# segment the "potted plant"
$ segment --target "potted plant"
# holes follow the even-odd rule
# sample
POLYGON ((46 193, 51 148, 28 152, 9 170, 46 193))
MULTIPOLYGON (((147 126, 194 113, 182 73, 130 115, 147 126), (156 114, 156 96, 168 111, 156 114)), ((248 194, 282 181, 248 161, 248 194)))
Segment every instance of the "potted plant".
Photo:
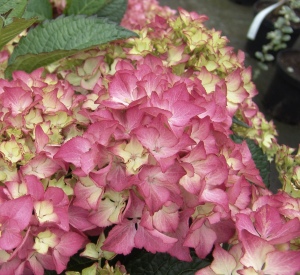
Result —
POLYGON ((269 62, 274 60, 274 57, 278 51, 287 47, 291 47, 297 39, 300 33, 300 0, 287 0, 285 1, 281 0, 279 1, 258 1, 254 6, 256 15, 249 29, 247 36, 248 39, 246 47, 248 52, 253 56, 254 56, 263 63, 269 62))
MULTIPOLYGON (((248 32, 247 51, 253 56, 259 60, 259 67, 263 69, 268 69, 267 63, 273 61, 278 53, 286 48, 291 48, 296 41, 300 33, 300 1, 258 1, 255 5, 256 16, 248 32)), ((276 69, 275 74, 263 98, 263 105, 272 117, 289 124, 298 124, 300 120, 300 114, 298 110, 297 104, 299 96, 299 80, 300 74, 294 61, 299 60, 299 51, 286 49, 283 53, 279 55, 276 61, 276 69)))
POLYGON ((51 6, 48 1, 24 1, 22 10, 19 3, 1 1, 3 26, 0 38, 3 47, 1 53, 0 106, 1 121, 0 168, 0 274, 117 274, 220 274, 267 273, 291 275, 300 270, 299 251, 300 222, 299 217, 299 152, 278 144, 273 123, 267 121, 252 99, 258 93, 251 79, 251 69, 244 66, 244 53, 235 53, 221 32, 205 27, 206 16, 180 9, 177 14, 168 7, 160 7, 156 1, 53 1, 51 6), (272 158, 276 160, 284 188, 274 195, 268 188, 268 166, 272 158))
POLYGON ((262 103, 268 113, 274 118, 285 123, 293 125, 300 125, 300 113, 299 109, 300 99, 300 51, 292 49, 286 49, 278 53, 276 60, 276 69, 273 77, 271 82, 264 95, 262 103))

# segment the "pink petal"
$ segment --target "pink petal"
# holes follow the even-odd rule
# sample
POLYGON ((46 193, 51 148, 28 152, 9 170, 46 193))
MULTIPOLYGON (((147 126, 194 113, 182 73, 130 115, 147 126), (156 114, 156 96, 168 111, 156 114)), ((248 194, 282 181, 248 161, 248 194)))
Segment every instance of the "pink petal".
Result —
POLYGON ((176 84, 172 87, 166 91, 165 91, 163 95, 164 99, 166 99, 171 103, 173 104, 179 101, 189 101, 190 97, 190 95, 188 91, 185 83, 180 83, 176 84))
POLYGON ((267 240, 268 239, 270 235, 272 235, 276 232, 281 229, 281 228, 284 224, 283 218, 280 217, 279 211, 275 208, 268 205, 265 205, 256 211, 254 214, 255 222, 255 226, 262 238, 267 240))
POLYGON ((118 124, 117 121, 103 120, 105 121, 95 122, 91 124, 90 125, 84 134, 83 137, 88 139, 91 143, 98 143, 104 146, 108 145, 111 139, 112 134, 114 133, 116 128, 118 124), (102 130, 105 129, 105 131, 102 130))
POLYGON ((41 182, 36 176, 32 175, 26 175, 24 178, 26 183, 27 189, 27 194, 31 195, 34 200, 37 201, 42 200, 44 196, 44 188, 41 182))
POLYGON ((21 235, 19 229, 18 231, 18 226, 15 221, 12 220, 12 221, 2 225, 1 231, 0 244, 0 248, 4 250, 8 250, 8 251, 13 249, 20 245, 22 242, 23 238, 21 235))
POLYGON ((22 272, 23 272, 24 264, 22 264, 20 259, 16 257, 5 263, 1 263, 0 268, 0 275, 21 275, 22 273, 17 273, 17 269, 20 268, 22 272))
POLYGON ((209 227, 216 233, 217 237, 216 243, 226 243, 235 235, 236 231, 235 223, 231 220, 233 219, 227 218, 229 219, 221 219, 219 222, 213 223, 209 227))
POLYGON ((173 164, 173 160, 176 158, 176 154, 189 146, 194 144, 194 141, 185 133, 178 139, 172 131, 165 126, 163 117, 159 116, 153 120, 153 127, 141 127, 134 131, 138 139, 144 147, 146 147, 149 151, 160 164, 163 170, 166 170, 169 166, 173 164), (166 165, 166 160, 168 160, 168 165, 166 165))
POLYGON ((224 182, 227 178, 228 174, 228 170, 224 163, 223 159, 220 157, 215 156, 217 155, 209 154, 204 160, 200 160, 194 163, 195 173, 197 173, 203 177, 205 177, 205 181, 208 186, 208 187, 212 187, 223 184, 224 182))
POLYGON ((6 201, 0 205, 0 221, 5 218, 8 218, 15 221, 17 224, 18 228, 20 231, 26 228, 28 225, 32 216, 33 206, 32 198, 28 195, 27 196, 23 196, 14 200, 6 201))
POLYGON ((111 229, 102 247, 103 250, 111 251, 120 254, 128 255, 132 250, 135 246, 135 241, 134 241, 136 233, 135 224, 134 222, 125 220, 122 224, 118 225, 117 225, 111 229))
POLYGON ((183 157, 181 160, 187 162, 187 163, 191 163, 196 162, 200 160, 206 159, 207 157, 206 151, 204 147, 204 143, 203 142, 199 142, 194 148, 192 148, 188 155, 183 157))
POLYGON ((172 125, 179 126, 184 126, 189 122, 191 118, 199 114, 199 113, 203 111, 203 108, 189 102, 181 101, 179 101, 173 104, 173 114, 169 121, 172 125))
MULTIPOLYGON (((134 132, 139 140, 143 145, 144 146, 149 149, 155 150, 155 144, 156 142, 159 138, 160 134, 158 130, 152 127, 150 128, 140 128, 134 132)), ((174 143, 175 145, 175 142, 174 143)), ((171 144, 172 146, 172 143, 171 144)))
POLYGON ((29 107, 33 101, 31 92, 30 91, 26 91, 19 87, 15 87, 11 88, 10 87, 6 87, 4 88, 5 92, 2 95, 2 100, 1 100, 4 107, 10 108, 13 116, 15 116, 21 113, 29 107))
POLYGON ((140 172, 139 175, 138 187, 145 200, 146 203, 149 208, 150 212, 155 212, 159 210, 167 201, 177 202, 176 195, 180 193, 178 186, 174 183, 178 181, 183 172, 181 167, 174 165, 169 168, 164 174, 159 167, 155 166, 144 166, 140 172))
POLYGON ((113 79, 111 83, 110 82, 109 91, 110 95, 114 98, 118 98, 121 100, 126 99, 130 99, 131 98, 136 87, 137 78, 133 75, 132 71, 128 71, 122 70, 124 71, 119 71, 115 74, 113 79))
POLYGON ((251 187, 248 181, 246 181, 244 177, 238 177, 236 181, 228 188, 226 192, 228 196, 229 202, 232 205, 234 205, 240 209, 245 209, 248 205, 250 201, 251 189, 251 187))
POLYGON ((174 233, 172 232, 168 234, 168 235, 177 239, 179 239, 178 240, 171 249, 168 250, 168 253, 172 256, 177 258, 182 261, 192 262, 192 258, 190 254, 190 250, 187 246, 183 246, 184 240, 188 232, 189 228, 189 220, 191 215, 193 214, 194 210, 188 208, 180 212, 179 215, 180 220, 175 232, 174 233))
POLYGON ((214 259, 211 265, 211 269, 217 274, 231 275, 233 272, 237 264, 235 258, 225 250, 223 249, 218 245, 216 245, 214 251, 213 250, 213 255, 214 259))
POLYGON ((296 272, 300 270, 300 251, 275 251, 268 253, 267 256, 265 264, 266 264, 264 269, 263 269, 265 274, 274 274, 287 275, 296 274, 296 272))
POLYGON ((61 111, 67 111, 67 109, 65 105, 58 99, 58 94, 57 96, 58 90, 57 88, 49 92, 43 94, 43 101, 42 99, 44 111, 46 113, 55 113, 61 111))
POLYGON ((246 230, 242 230, 240 238, 242 241, 245 251, 245 253, 240 262, 245 266, 248 267, 252 267, 256 270, 261 270, 267 258, 267 254, 275 250, 275 248, 266 241, 258 237, 253 235, 247 231, 246 230))
POLYGON ((159 210, 170 198, 170 191, 165 187, 163 183, 160 184, 149 182, 144 181, 139 184, 139 190, 143 196, 147 205, 151 211, 155 212, 159 210))
POLYGON ((62 189, 58 187, 48 187, 46 191, 45 192, 44 199, 52 202, 54 206, 68 205, 69 203, 68 197, 62 189))
POLYGON ((140 248, 144 248, 148 251, 152 253, 161 252, 165 252, 169 250, 177 241, 177 239, 175 238, 170 237, 156 230, 148 230, 141 226, 138 226, 138 229, 136 233, 134 241, 135 243, 135 247, 140 248))
POLYGON ((180 185, 182 185, 185 189, 186 190, 192 194, 198 195, 202 190, 204 187, 203 183, 202 185, 201 183, 201 179, 199 175, 195 173, 193 176, 184 175, 180 180, 180 185))
POLYGON ((132 70, 136 69, 134 67, 129 61, 121 59, 121 60, 118 61, 116 65, 116 67, 117 71, 122 70, 132 70))
POLYGON ((39 153, 42 151, 43 151, 44 147, 48 144, 49 140, 49 139, 48 135, 45 134, 41 126, 40 125, 36 125, 35 130, 35 144, 36 152, 39 153))
POLYGON ((44 269, 50 270, 54 270, 56 269, 55 264, 54 258, 53 256, 49 254, 44 254, 46 255, 36 253, 36 254, 31 256, 31 260, 32 258, 36 258, 37 260, 37 262, 41 263, 44 269))
POLYGON ((98 205, 103 193, 103 189, 99 187, 92 183, 90 184, 84 184, 80 182, 77 182, 74 188, 75 196, 73 203, 76 206, 78 206, 84 209, 90 210, 93 209, 97 209, 98 205))
POLYGON ((138 128, 142 123, 143 118, 145 117, 144 112, 140 110, 139 106, 135 106, 127 109, 125 113, 124 113, 123 109, 120 113, 120 111, 116 111, 113 113, 116 120, 120 121, 118 122, 125 128, 119 129, 119 126, 114 133, 116 139, 123 139, 124 137, 129 138, 129 135, 133 129, 138 128))
POLYGON ((201 269, 196 272, 195 275, 218 275, 210 268, 212 267, 208 266, 206 267, 201 269))
POLYGON ((108 165, 101 169, 97 171, 94 170, 89 173, 89 176, 99 188, 104 187, 106 186, 108 182, 107 181, 106 179, 107 175, 111 168, 111 163, 108 163, 108 165))
POLYGON ((55 267, 56 272, 59 274, 63 272, 67 267, 67 265, 69 261, 70 257, 61 255, 58 250, 55 249, 53 252, 53 259, 55 267))
POLYGON ((21 168, 21 172, 22 170, 23 174, 30 175, 34 175, 41 179, 49 177, 62 168, 59 164, 52 159, 48 157, 45 154, 41 153, 37 155, 23 166, 21 168))
POLYGON ((217 188, 212 188, 214 189, 204 189, 203 193, 200 195, 199 202, 212 202, 216 204, 216 205, 220 205, 223 207, 224 211, 229 211, 227 193, 221 189, 217 188))
POLYGON ((252 234, 258 236, 258 234, 249 215, 243 214, 244 213, 240 213, 236 215, 236 226, 239 233, 240 233, 244 230, 246 230, 252 234))
MULTIPOLYGON (((109 199, 106 199, 101 201, 97 210, 90 213, 89 218, 88 216, 88 221, 95 225, 96 225, 99 227, 105 227, 109 226, 113 224, 110 220, 109 222, 109 217, 113 214, 115 210, 115 206, 111 203, 109 199)), ((118 220, 120 220, 120 215, 118 215, 118 220)))
MULTIPOLYGON (((138 84, 139 88, 141 86, 149 97, 155 92, 159 94, 160 95, 165 87, 167 86, 167 81, 163 79, 162 80, 162 76, 152 72, 149 72, 149 73, 145 75, 142 77, 142 81, 139 81, 138 84)), ((138 73, 140 73, 139 70, 138 73)))
POLYGON ((80 248, 82 248, 86 241, 86 238, 79 234, 74 232, 65 232, 61 237, 61 239, 59 243, 55 248, 61 255, 69 257, 74 255, 80 248))
POLYGON ((204 258, 210 253, 217 238, 216 233, 211 229, 205 225, 205 219, 202 219, 197 221, 192 225, 183 245, 186 246, 195 248, 196 253, 199 258, 204 258))
POLYGON ((121 191, 125 189, 130 187, 132 185, 129 179, 131 178, 126 175, 126 169, 125 164, 122 163, 115 159, 112 163, 111 166, 109 173, 107 175, 106 181, 113 190, 117 191, 121 191))
POLYGON ((62 159, 66 162, 72 163, 77 167, 81 167, 81 158, 82 154, 87 152, 91 149, 91 145, 90 141, 82 137, 75 137, 63 144, 55 155, 54 158, 62 159))
POLYGON ((173 232, 177 229, 179 222, 179 214, 178 209, 179 207, 174 203, 168 203, 167 205, 163 206, 163 208, 157 212, 154 213, 153 218, 153 224, 156 229, 161 232, 173 232))
POLYGON ((300 223, 298 218, 285 222, 284 218, 280 216, 278 209, 274 207, 268 206, 270 205, 265 205, 258 210, 254 215, 255 219, 255 226, 261 237, 262 238, 270 241, 271 244, 278 244, 282 243, 287 242, 296 237, 300 236, 300 223))
POLYGON ((32 257, 28 257, 28 263, 31 269, 35 275, 43 275, 45 272, 44 268, 46 268, 46 267, 42 265, 34 255, 30 256, 32 257))
POLYGON ((123 107, 124 108, 135 102, 137 102, 146 96, 145 92, 141 92, 137 87, 137 79, 131 71, 122 70, 124 71, 119 71, 114 75, 113 79, 110 84, 108 89, 110 96, 110 100, 102 101, 102 104, 109 106, 112 108, 116 108, 118 109, 123 107))
POLYGON ((74 206, 70 206, 68 212, 70 225, 71 225, 75 228, 81 231, 85 231, 90 230, 96 228, 96 225, 95 225, 88 221, 88 219, 89 211, 80 207, 74 206))
POLYGON ((88 152, 83 153, 81 157, 81 165, 80 165, 83 172, 87 175, 94 169, 98 162, 100 156, 99 155, 98 146, 95 144, 93 144, 88 152))

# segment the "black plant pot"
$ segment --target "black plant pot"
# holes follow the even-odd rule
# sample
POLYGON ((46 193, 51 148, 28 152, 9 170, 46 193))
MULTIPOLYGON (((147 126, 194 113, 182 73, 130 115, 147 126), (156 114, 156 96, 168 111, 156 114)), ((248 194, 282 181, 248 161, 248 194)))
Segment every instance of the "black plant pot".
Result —
POLYGON ((235 2, 242 5, 252 5, 258 0, 232 0, 235 2))
POLYGON ((278 53, 276 60, 276 69, 275 74, 271 83, 263 99, 262 103, 270 115, 274 118, 282 122, 294 125, 300 125, 300 50, 285 50, 278 53))
MULTIPOLYGON (((271 12, 262 22, 254 40, 247 39, 246 47, 246 51, 251 57, 255 57, 255 53, 262 50, 263 45, 269 44, 269 40, 267 39, 267 35, 270 31, 274 31, 274 23, 277 19, 276 15, 271 12)), ((254 5, 254 15, 258 14, 262 10, 271 5, 277 2, 273 0, 258 0, 254 5)), ((292 24, 293 32, 291 35, 290 33, 291 39, 286 42, 287 48, 291 48, 297 40, 300 34, 300 24, 292 24)), ((274 56, 276 56, 278 52, 272 51, 268 52, 274 56)), ((299 14, 300 16, 300 12, 298 10, 299 14)))

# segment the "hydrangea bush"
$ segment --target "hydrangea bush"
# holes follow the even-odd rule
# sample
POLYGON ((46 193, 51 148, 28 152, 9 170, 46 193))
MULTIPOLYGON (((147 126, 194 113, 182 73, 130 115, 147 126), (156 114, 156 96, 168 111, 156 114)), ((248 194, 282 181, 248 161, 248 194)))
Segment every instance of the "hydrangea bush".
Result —
MULTIPOLYGON (((16 70, 12 72, 12 80, 5 79, 4 71, 10 64, 8 60, 18 40, 6 44, 1 53, 0 106, 1 123, 0 172, 0 274, 61 274, 154 274, 159 268, 150 267, 145 255, 161 255, 163 262, 159 263, 174 275, 184 271, 199 275, 224 274, 293 274, 300 270, 300 214, 299 187, 300 171, 299 152, 277 143, 274 125, 266 120, 252 100, 257 91, 251 79, 251 69, 244 66, 244 52, 235 52, 221 32, 204 27, 207 16, 179 9, 178 13, 153 1, 130 0, 120 25, 137 33, 139 37, 116 40, 69 56, 30 72, 16 70), (284 188, 274 194, 266 188, 267 180, 261 166, 275 158, 284 188)), ((62 1, 52 1, 57 13, 64 11, 66 3, 62 1)))

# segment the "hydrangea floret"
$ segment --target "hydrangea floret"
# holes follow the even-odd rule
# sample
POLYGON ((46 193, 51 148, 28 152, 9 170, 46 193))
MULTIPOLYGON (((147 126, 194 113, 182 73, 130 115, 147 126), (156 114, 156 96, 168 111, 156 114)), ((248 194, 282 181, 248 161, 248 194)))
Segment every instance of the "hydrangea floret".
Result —
MULTIPOLYGON (((182 261, 193 262, 192 251, 201 259, 211 259, 211 264, 196 271, 196 275, 229 274, 293 274, 300 270, 299 238, 300 234, 300 200, 292 190, 299 190, 300 167, 298 155, 292 155, 292 149, 277 144, 276 131, 272 122, 268 122, 252 100, 257 91, 251 79, 251 68, 245 68, 243 51, 235 52, 221 32, 205 27, 206 16, 180 9, 177 14, 171 8, 158 6, 158 2, 129 0, 127 11, 121 23, 124 27, 136 31, 140 37, 112 42, 75 55, 29 73, 14 71, 12 80, 0 79, 0 114, 1 118, 0 177, 0 274, 28 274, 43 275, 45 270, 53 270, 57 273, 80 274, 81 270, 70 269, 67 264, 76 254, 91 260, 90 266, 82 270, 82 274, 128 274, 121 261, 111 268, 109 261, 119 254, 128 255, 135 249, 143 249, 152 253, 166 253, 182 261), (283 189, 276 194, 268 190, 263 181, 246 141, 239 143, 233 142, 232 135, 253 139, 271 161, 275 155, 287 193, 283 189)), ((1 61, 4 67, 9 54, 3 50, 1 61)), ((60 11, 64 8, 64 1, 54 1, 60 11)))

